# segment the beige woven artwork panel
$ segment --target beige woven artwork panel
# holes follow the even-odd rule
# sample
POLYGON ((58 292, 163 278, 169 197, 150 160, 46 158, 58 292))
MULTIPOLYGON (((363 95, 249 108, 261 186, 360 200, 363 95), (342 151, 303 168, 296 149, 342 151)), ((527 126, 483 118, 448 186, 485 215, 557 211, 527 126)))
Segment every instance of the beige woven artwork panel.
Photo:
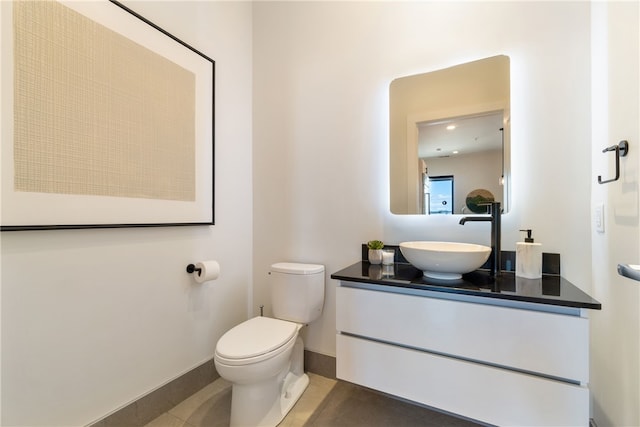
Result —
POLYGON ((14 5, 14 178, 16 191, 188 201, 194 201, 196 192, 195 161, 195 75, 185 68, 54 1, 16 1, 14 5))

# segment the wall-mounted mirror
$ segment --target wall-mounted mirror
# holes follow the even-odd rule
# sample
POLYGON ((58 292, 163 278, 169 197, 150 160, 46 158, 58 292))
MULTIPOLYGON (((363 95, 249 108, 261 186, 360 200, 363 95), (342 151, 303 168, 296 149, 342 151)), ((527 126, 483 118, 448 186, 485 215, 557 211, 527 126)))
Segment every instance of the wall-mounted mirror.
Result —
POLYGON ((500 55, 424 74, 398 78, 390 84, 390 171, 391 211, 395 214, 462 214, 486 212, 482 202, 494 200, 502 203, 504 213, 509 209, 510 147, 510 74, 509 57, 500 55))

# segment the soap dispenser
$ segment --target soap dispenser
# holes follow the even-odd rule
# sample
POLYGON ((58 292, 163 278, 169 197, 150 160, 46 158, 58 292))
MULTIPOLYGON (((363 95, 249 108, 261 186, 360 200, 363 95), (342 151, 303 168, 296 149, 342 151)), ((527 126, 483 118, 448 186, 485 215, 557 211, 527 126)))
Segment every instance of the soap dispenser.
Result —
POLYGON ((516 276, 531 279, 538 279, 542 277, 542 245, 533 241, 531 228, 524 230, 519 230, 527 233, 527 236, 524 240, 524 242, 517 242, 516 249, 516 276))

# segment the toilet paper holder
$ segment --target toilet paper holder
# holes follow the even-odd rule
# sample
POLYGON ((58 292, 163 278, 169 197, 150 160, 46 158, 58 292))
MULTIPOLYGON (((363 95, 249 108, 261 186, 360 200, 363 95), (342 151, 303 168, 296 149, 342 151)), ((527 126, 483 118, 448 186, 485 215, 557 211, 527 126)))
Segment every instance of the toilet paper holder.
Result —
POLYGON ((197 267, 193 264, 188 264, 186 268, 186 272, 190 274, 195 272, 199 273, 198 274, 199 277, 201 274, 202 269, 200 268, 195 268, 197 267))

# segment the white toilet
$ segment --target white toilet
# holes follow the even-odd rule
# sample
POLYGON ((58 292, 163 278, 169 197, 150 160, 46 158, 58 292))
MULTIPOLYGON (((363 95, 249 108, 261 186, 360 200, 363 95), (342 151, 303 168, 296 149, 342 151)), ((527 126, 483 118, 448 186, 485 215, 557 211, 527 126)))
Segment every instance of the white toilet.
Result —
POLYGON ((304 345, 298 333, 303 326, 317 319, 322 311, 324 300, 324 266, 315 264, 277 263, 271 266, 270 275, 273 315, 277 318, 256 317, 239 324, 224 334, 217 343, 214 359, 216 368, 221 377, 232 382, 231 427, 276 426, 286 415, 307 387, 310 378, 304 373, 304 345))

